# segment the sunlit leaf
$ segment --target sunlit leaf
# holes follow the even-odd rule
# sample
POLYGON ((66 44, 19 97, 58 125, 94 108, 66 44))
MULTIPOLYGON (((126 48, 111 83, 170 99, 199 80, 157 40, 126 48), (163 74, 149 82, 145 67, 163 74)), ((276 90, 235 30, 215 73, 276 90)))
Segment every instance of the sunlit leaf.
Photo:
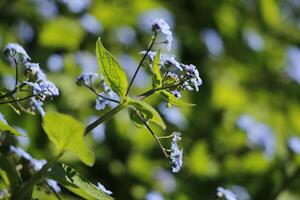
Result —
POLYGON ((153 80, 153 86, 154 88, 158 88, 162 86, 162 79, 160 69, 160 48, 157 52, 157 53, 154 58, 152 66, 153 80))
POLYGON ((51 170, 48 174, 48 177, 58 182, 66 188, 72 192, 84 198, 85 199, 91 200, 95 199, 100 200, 112 200, 113 198, 106 194, 102 191, 97 188, 96 186, 79 174, 76 170, 69 166, 65 164, 57 163, 51 170))
POLYGON ((159 113, 151 106, 145 102, 140 100, 134 99, 129 99, 129 105, 131 106, 139 112, 146 121, 150 121, 160 126, 164 129, 166 128, 166 126, 159 113))
POLYGON ((107 84, 111 87, 114 92, 118 94, 121 98, 125 97, 126 92, 128 85, 126 74, 119 63, 118 62, 103 46, 101 42, 100 38, 99 38, 96 43, 96 53, 100 70, 100 72, 103 76, 107 84))
POLYGON ((10 126, 7 124, 1 121, 0 122, 0 130, 1 134, 3 132, 8 132, 17 136, 23 136, 22 134, 15 129, 10 126))
POLYGON ((83 139, 85 127, 83 124, 70 116, 63 114, 55 112, 49 112, 45 115, 43 123, 43 127, 49 138, 52 142, 56 145, 58 154, 64 151, 69 150, 75 154, 79 157, 81 161, 90 166, 92 166, 95 160, 94 154, 91 152, 84 142, 83 139))

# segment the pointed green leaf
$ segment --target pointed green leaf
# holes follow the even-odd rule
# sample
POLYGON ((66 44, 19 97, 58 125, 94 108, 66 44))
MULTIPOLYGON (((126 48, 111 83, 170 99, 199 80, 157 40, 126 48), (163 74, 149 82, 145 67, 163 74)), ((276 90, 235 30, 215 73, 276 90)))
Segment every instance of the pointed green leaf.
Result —
POLYGON ((153 80, 153 88, 158 88, 162 86, 162 79, 160 69, 160 48, 157 52, 157 53, 154 58, 152 66, 153 80))
POLYGON ((52 166, 51 171, 49 171, 47 176, 52 179, 57 181, 67 189, 76 194, 84 198, 85 199, 92 200, 96 199, 97 200, 112 200, 113 198, 106 194, 102 191, 97 188, 97 187, 82 176, 74 169, 66 164, 58 163, 53 167, 52 166))
POLYGON ((129 100, 128 104, 137 110, 143 116, 146 121, 150 121, 160 126, 164 129, 166 128, 166 126, 159 113, 151 106, 145 102, 141 100, 133 99, 129 99, 129 100))
POLYGON ((75 119, 70 116, 63 114, 55 112, 48 112, 45 116, 43 120, 43 127, 49 138, 52 142, 56 145, 58 154, 66 150, 69 150, 79 157, 81 161, 90 166, 92 166, 95 160, 94 154, 91 152, 84 142, 83 139, 85 127, 82 123, 75 119))
POLYGON ((173 106, 194 106, 196 105, 188 102, 186 102, 184 101, 175 97, 173 94, 167 91, 163 90, 164 91, 160 91, 160 95, 161 93, 166 100, 167 100, 168 104, 171 104, 173 106))
POLYGON ((118 62, 103 46, 100 39, 99 37, 96 43, 96 53, 100 71, 109 87, 111 87, 113 91, 121 97, 121 99, 125 97, 126 92, 128 85, 126 74, 119 63, 118 62))
POLYGON ((11 133, 12 134, 16 135, 17 136, 23 136, 22 134, 18 132, 18 131, 2 121, 0 121, 0 132, 3 133, 1 132, 6 132, 6 131, 11 133))

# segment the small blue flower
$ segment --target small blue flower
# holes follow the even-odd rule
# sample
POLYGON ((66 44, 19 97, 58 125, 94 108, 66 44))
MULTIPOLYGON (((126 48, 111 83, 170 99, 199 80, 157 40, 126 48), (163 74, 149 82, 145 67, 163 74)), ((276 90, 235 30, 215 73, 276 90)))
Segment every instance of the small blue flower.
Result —
POLYGON ((80 86, 82 85, 86 85, 91 86, 91 84, 93 80, 98 78, 98 74, 97 73, 93 73, 89 72, 90 73, 84 73, 79 76, 78 77, 76 83, 76 84, 80 86))
POLYGON ((97 97, 96 102, 95 109, 98 110, 103 110, 108 103, 108 100, 105 99, 101 97, 97 97))
POLYGON ((162 18, 158 18, 158 19, 153 20, 152 25, 152 30, 155 32, 160 33, 160 32, 165 35, 166 39, 167 47, 169 51, 171 49, 171 45, 173 38, 172 33, 170 29, 170 27, 162 18))
POLYGON ((250 144, 255 146, 260 147, 264 150, 264 153, 267 158, 271 158, 273 156, 275 149, 275 138, 273 132, 273 131, 270 127, 265 124, 257 122, 257 121, 250 116, 248 115, 242 115, 238 118, 237 123, 237 125, 247 133, 248 140, 250 144))
POLYGON ((8 43, 4 49, 4 53, 7 57, 11 57, 17 60, 18 61, 26 63, 26 62, 30 61, 30 58, 27 53, 24 49, 23 47, 16 43, 8 43))
POLYGON ((222 187, 218 187, 217 190, 217 196, 220 198, 224 197, 227 200, 238 200, 237 195, 230 190, 229 189, 225 189, 222 187))
POLYGON ((45 116, 45 112, 43 108, 43 102, 39 100, 38 100, 34 97, 32 97, 30 103, 32 111, 33 110, 38 110, 41 115, 44 116, 45 116))
POLYGON ((113 192, 109 190, 107 190, 99 181, 98 184, 97 188, 103 192, 109 195, 111 195, 113 192))
POLYGON ((99 35, 103 30, 103 26, 102 25, 94 16, 89 14, 87 14, 83 15, 80 19, 80 22, 84 29, 88 32, 95 35, 99 35))
POLYGON ((182 160, 183 156, 183 150, 179 148, 177 142, 181 140, 181 134, 178 132, 174 132, 171 144, 171 152, 170 156, 173 167, 172 165, 172 172, 175 173, 179 172, 182 166, 183 162, 182 160))
POLYGON ((288 145, 289 149, 295 153, 300 154, 300 138, 295 136, 291 136, 293 137, 289 137, 288 140, 288 145))
POLYGON ((64 64, 64 62, 63 57, 59 54, 54 54, 50 56, 47 61, 47 67, 50 71, 54 72, 58 72, 59 71, 63 68, 64 64))
POLYGON ((156 191, 152 191, 148 193, 147 192, 147 196, 146 194, 145 200, 164 200, 163 196, 161 195, 162 194, 156 191))

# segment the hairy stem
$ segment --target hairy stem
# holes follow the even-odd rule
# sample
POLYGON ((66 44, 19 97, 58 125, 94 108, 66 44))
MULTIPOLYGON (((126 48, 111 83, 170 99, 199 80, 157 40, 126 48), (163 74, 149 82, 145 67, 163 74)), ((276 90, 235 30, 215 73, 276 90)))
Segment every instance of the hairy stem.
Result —
POLYGON ((165 149, 158 138, 147 123, 143 118, 138 111, 135 111, 137 115, 141 120, 152 135, 155 139, 158 144, 162 150, 163 153, 166 158, 169 159, 169 155, 167 154, 165 149))
POLYGON ((93 122, 86 127, 85 131, 85 135, 87 134, 99 125, 105 121, 112 117, 119 112, 125 108, 126 108, 127 104, 128 103, 122 103, 120 104, 108 112, 103 115, 93 122))
POLYGON ((139 70, 147 56, 148 56, 148 54, 151 50, 155 42, 157 35, 156 31, 155 34, 156 35, 154 35, 150 44, 146 52, 139 63, 139 64, 131 80, 127 89, 125 97, 126 96, 127 96, 135 79, 139 70))
POLYGON ((8 101, 0 102, 0 106, 2 104, 6 104, 10 103, 19 102, 30 98, 35 96, 36 95, 31 95, 23 98, 10 100, 8 101))

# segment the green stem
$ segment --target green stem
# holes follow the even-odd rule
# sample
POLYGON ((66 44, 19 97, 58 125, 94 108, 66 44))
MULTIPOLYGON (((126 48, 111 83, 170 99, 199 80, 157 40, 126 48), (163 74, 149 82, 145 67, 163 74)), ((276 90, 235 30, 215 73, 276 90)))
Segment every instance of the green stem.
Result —
POLYGON ((147 123, 136 109, 135 111, 137 115, 149 131, 156 141, 160 147, 164 155, 168 160, 169 158, 169 156, 166 152, 166 150, 161 143, 159 139, 155 134, 148 124, 147 123))
POLYGON ((12 195, 12 200, 21 200, 25 198, 35 185, 39 183, 45 176, 50 168, 54 165, 61 155, 61 154, 51 159, 43 166, 41 170, 40 170, 35 174, 27 181, 23 184, 18 192, 12 195))
POLYGON ((184 81, 181 81, 180 83, 172 85, 163 86, 158 88, 154 88, 149 90, 142 94, 137 97, 141 100, 142 100, 150 96, 156 92, 160 91, 161 90, 167 89, 178 86, 184 83, 184 81))
POLYGON ((5 104, 17 102, 25 100, 35 96, 36 95, 31 95, 23 98, 17 99, 15 99, 3 102, 0 102, 0 106, 1 104, 5 104))
POLYGON ((133 76, 127 89, 125 97, 126 96, 127 96, 134 81, 136 77, 138 72, 144 61, 148 55, 148 54, 152 48, 154 44, 157 37, 157 33, 155 31, 155 35, 154 35, 150 44, 146 52, 143 57, 139 63, 139 64, 133 76))
POLYGON ((122 103, 117 106, 108 112, 103 115, 86 127, 85 131, 85 135, 87 134, 99 125, 108 119, 112 117, 116 114, 122 110, 127 107, 127 103, 125 102, 123 103, 122 103))

